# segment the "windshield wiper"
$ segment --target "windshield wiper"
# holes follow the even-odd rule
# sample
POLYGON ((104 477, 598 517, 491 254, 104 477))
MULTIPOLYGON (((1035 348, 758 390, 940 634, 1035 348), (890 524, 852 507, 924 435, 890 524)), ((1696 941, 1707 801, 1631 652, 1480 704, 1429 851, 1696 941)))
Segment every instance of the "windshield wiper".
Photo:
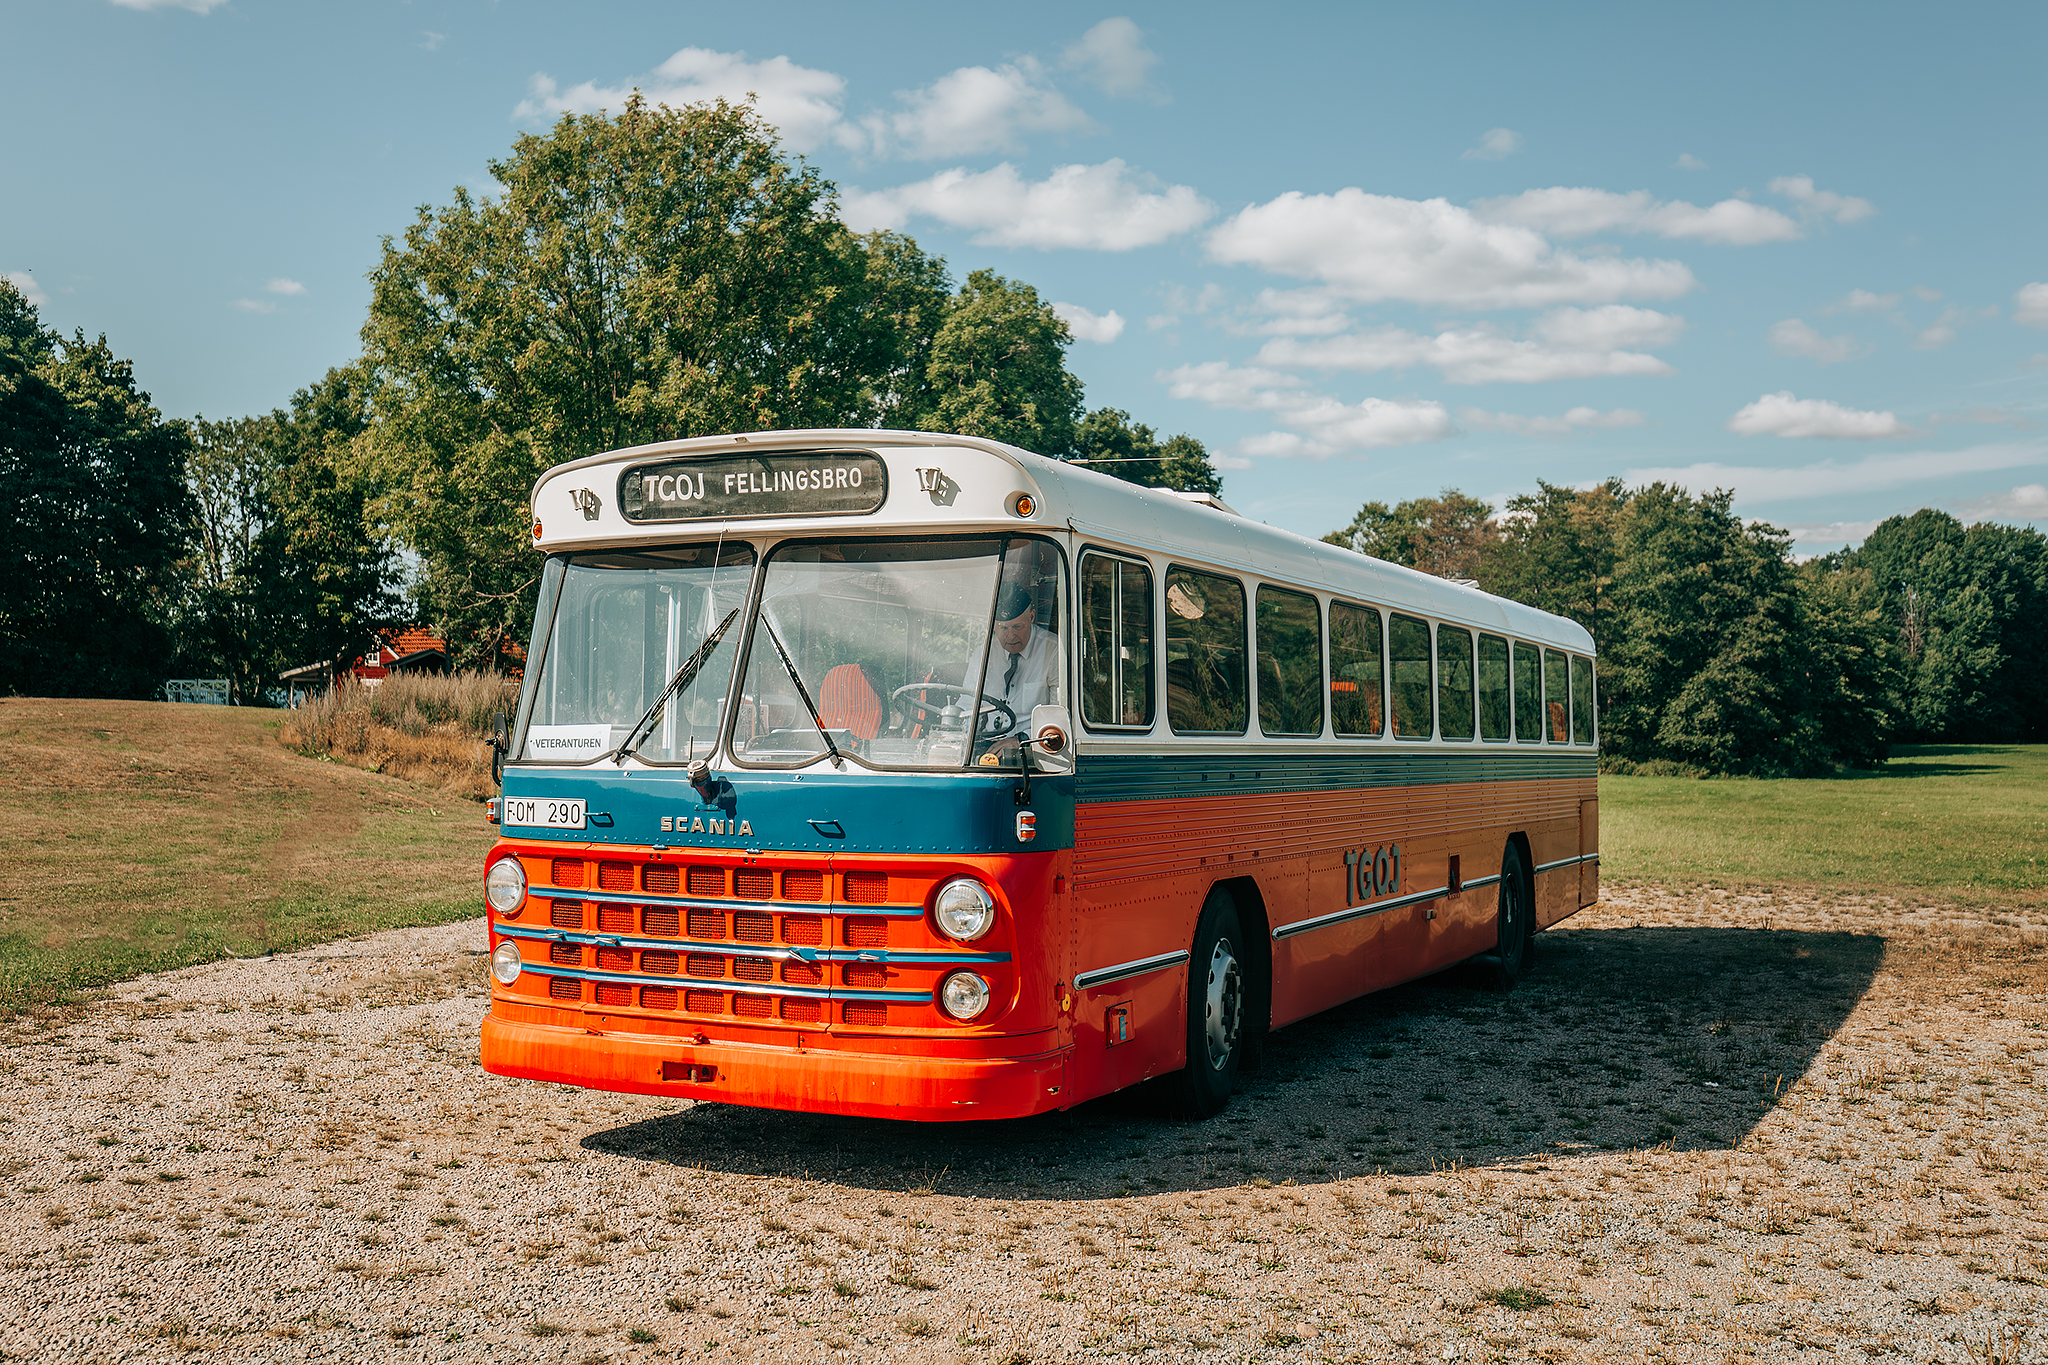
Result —
POLYGON ((619 767, 633 755, 644 730, 651 735, 651 722, 673 696, 692 683, 726 632, 741 613, 737 606, 719 624, 679 668, 667 687, 629 731, 625 741, 604 757, 615 756, 619 767))
POLYGON ((823 723, 822 718, 801 677, 773 627, 769 609, 764 605, 759 614, 759 619, 804 704, 808 715, 830 754, 835 766, 843 766, 843 757, 823 723))

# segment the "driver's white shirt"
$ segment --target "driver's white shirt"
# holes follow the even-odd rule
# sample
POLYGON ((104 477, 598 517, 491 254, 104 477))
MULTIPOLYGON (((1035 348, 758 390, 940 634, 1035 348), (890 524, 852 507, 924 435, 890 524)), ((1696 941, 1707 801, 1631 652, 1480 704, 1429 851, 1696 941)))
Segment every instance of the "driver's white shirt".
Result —
MULTIPOLYGON (((1024 647, 1020 652, 1018 667, 1009 687, 1005 689, 1003 680, 1012 656, 998 644, 992 651, 987 664, 983 688, 989 696, 1001 698, 1010 706, 1016 717, 1015 732, 1027 733, 1033 707, 1055 701, 1059 657, 1058 636, 1035 624, 1024 647)), ((970 678, 963 680, 963 686, 972 689, 976 680, 970 678)))

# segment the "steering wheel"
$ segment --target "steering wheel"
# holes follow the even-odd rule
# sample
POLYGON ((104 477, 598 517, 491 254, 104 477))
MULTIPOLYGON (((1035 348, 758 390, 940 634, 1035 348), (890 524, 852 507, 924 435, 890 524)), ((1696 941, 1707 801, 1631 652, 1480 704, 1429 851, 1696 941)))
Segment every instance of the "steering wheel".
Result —
POLYGON ((940 709, 922 698, 912 699, 908 694, 938 690, 947 697, 978 698, 980 705, 980 734, 998 735, 1015 729, 1018 719, 1014 710, 1004 699, 979 692, 971 687, 935 681, 910 683, 893 690, 889 697, 892 714, 899 709, 905 713, 905 719, 921 725, 935 723, 940 709))

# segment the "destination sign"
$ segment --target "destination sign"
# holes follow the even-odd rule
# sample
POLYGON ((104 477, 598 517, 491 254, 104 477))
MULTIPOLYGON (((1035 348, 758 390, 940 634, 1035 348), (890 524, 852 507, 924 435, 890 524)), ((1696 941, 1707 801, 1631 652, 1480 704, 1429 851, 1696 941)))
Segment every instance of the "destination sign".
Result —
POLYGON ((619 503, 627 519, 639 522, 863 514, 877 510, 886 498, 887 470, 878 456, 862 451, 827 450, 823 451, 783 451, 695 457, 629 468, 621 477, 619 503))

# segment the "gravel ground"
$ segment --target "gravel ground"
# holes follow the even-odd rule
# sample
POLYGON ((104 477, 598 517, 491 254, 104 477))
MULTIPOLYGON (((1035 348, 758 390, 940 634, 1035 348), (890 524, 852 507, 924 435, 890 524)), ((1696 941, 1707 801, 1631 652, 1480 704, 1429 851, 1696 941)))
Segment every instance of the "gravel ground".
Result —
POLYGON ((0 1354, 33 1360, 639 1360, 659 1357, 1047 1361, 1137 1355, 1163 1360, 2039 1360, 2048 1230, 2042 1199, 2045 933, 2033 922, 1921 905, 1610 888, 1609 901, 1541 939, 1538 973, 1505 998, 1455 972, 1359 1002, 1278 1034, 1224 1117, 1200 1125, 1156 1119, 1142 1091, 1030 1122, 946 1128, 788 1115, 604 1094, 485 1076, 474 1059, 484 995, 481 920, 142 978, 84 1003, 8 1021, 0 1147, 19 1217, 0 1275, 0 1354))

